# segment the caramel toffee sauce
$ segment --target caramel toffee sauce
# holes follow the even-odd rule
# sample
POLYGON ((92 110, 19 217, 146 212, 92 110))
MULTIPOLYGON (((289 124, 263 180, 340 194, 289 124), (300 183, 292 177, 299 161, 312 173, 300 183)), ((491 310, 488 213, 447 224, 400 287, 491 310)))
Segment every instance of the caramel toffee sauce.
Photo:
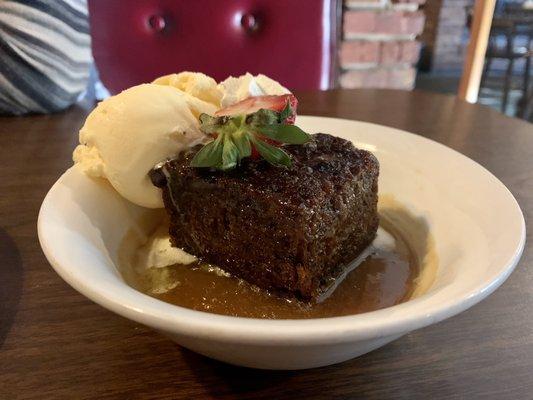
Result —
POLYGON ((189 265, 177 265, 161 268, 136 268, 135 263, 123 274, 127 282, 139 291, 166 302, 180 306, 200 311, 240 317, 278 319, 297 319, 331 317, 356 314, 378 310, 404 302, 411 298, 415 292, 421 268, 422 259, 415 252, 401 232, 382 218, 382 226, 395 240, 395 245, 387 249, 374 247, 369 249, 369 255, 341 281, 333 292, 320 302, 308 303, 294 299, 283 298, 253 286, 241 280, 226 274, 218 268, 197 263, 189 265))

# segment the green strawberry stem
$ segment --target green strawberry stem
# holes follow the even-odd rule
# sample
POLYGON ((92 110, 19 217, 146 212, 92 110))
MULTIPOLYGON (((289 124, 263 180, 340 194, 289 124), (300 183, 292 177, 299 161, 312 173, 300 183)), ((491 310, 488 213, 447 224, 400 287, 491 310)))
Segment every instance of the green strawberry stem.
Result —
POLYGON ((271 144, 266 141, 284 144, 304 144, 310 140, 311 136, 296 126, 284 123, 292 113, 289 103, 281 112, 265 109, 261 109, 253 113, 245 115, 223 116, 217 117, 204 114, 199 115, 200 129, 205 133, 211 135, 215 138, 197 152, 189 164, 194 167, 218 169, 224 171, 237 167, 243 159, 252 155, 252 146, 266 161, 275 166, 291 167, 291 157, 279 147, 271 144))

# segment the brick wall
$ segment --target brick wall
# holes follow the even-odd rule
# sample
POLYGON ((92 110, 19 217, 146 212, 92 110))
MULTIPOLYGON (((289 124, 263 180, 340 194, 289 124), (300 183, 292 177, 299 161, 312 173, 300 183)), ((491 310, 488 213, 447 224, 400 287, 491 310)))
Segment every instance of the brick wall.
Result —
POLYGON ((341 68, 340 83, 341 87, 350 88, 367 87, 382 88, 413 89, 416 75, 415 65, 419 59, 421 43, 416 39, 424 27, 424 14, 418 9, 423 0, 345 0, 343 16, 343 40, 340 48, 339 59, 341 68))
POLYGON ((468 42, 465 38, 468 9, 473 6, 474 0, 441 0, 441 5, 438 18, 437 29, 434 45, 431 65, 432 71, 438 72, 460 70, 463 65, 466 48, 468 42))

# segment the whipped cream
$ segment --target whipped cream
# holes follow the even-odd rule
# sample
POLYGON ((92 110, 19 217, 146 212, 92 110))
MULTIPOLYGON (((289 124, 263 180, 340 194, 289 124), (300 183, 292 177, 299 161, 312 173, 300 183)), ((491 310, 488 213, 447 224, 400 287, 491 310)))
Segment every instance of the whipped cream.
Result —
POLYGON ((273 95, 281 95, 290 93, 290 91, 274 80, 262 74, 255 76, 249 73, 247 73, 238 77, 229 77, 218 85, 219 91, 222 93, 221 106, 226 107, 252 96, 273 95))

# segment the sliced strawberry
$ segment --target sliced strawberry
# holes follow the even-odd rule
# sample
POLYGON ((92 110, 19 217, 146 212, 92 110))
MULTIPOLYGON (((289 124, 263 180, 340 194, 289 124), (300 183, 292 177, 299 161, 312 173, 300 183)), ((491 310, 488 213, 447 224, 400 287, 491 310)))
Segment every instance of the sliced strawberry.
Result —
MULTIPOLYGON (((225 116, 227 117, 246 116, 250 118, 249 121, 247 117, 246 123, 251 125, 264 123, 289 124, 294 124, 296 116, 296 110, 298 102, 295 96, 291 94, 277 96, 273 95, 249 97, 239 102, 225 108, 219 110, 215 113, 215 117, 207 116, 200 117, 203 132, 217 134, 219 129, 227 124, 226 119, 217 119, 215 118, 225 116), (288 116, 282 113, 289 105, 289 111, 288 116), (270 110, 266 113, 257 112, 260 110, 270 110), (270 122, 264 122, 269 120, 274 119, 270 122)), ((262 141, 275 146, 280 146, 281 143, 271 139, 256 132, 255 135, 260 136, 262 141)), ((251 144, 251 158, 254 159, 261 157, 254 144, 251 144)))
POLYGON ((286 107, 287 103, 291 106, 291 115, 283 122, 289 124, 293 124, 296 116, 296 110, 298 102, 295 96, 291 94, 285 94, 287 95, 273 96, 260 96, 250 97, 232 105, 219 110, 214 114, 217 116, 248 115, 262 109, 266 109, 281 112, 286 107))
POLYGON ((256 160, 261 158, 261 156, 259 152, 257 150, 254 145, 252 145, 251 150, 251 159, 256 160))

